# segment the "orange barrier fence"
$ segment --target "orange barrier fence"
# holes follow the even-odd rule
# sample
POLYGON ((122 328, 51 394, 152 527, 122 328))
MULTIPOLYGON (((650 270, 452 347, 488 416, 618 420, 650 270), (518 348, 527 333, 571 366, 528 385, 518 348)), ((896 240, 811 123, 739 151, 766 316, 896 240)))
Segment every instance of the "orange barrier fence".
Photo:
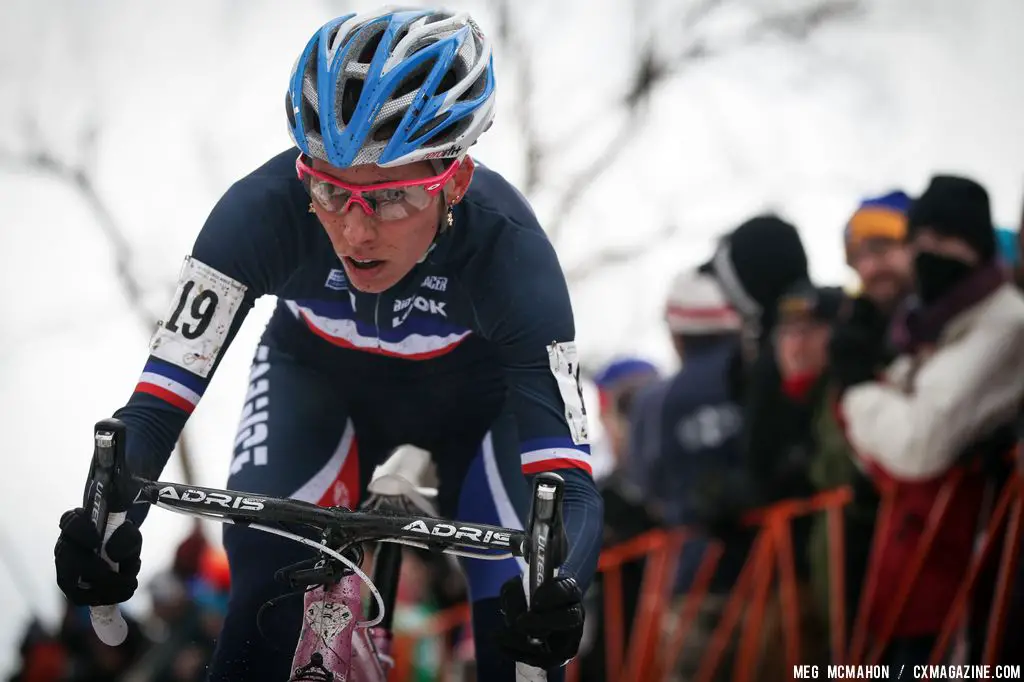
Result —
MULTIPOLYGON (((963 476, 952 474, 938 494, 917 549, 901 576, 886 576, 885 580, 899 580, 896 598, 889 604, 880 631, 868 632, 868 611, 881 577, 869 569, 854 623, 851 641, 847 643, 843 509, 853 497, 848 488, 827 491, 805 499, 785 500, 750 513, 743 521, 758 529, 752 546, 699 661, 696 682, 711 682, 730 649, 733 681, 767 679, 761 660, 765 647, 763 627, 770 598, 777 599, 785 669, 770 679, 790 679, 795 666, 805 664, 808 652, 802 650, 800 590, 797 579, 791 525, 795 518, 818 513, 826 513, 829 550, 828 661, 835 664, 873 664, 880 661, 963 476)), ((604 641, 595 645, 603 648, 607 680, 671 680, 710 587, 724 549, 720 541, 711 539, 681 608, 673 614, 671 608, 678 558, 685 543, 701 535, 695 528, 653 530, 602 552, 598 567, 602 580, 604 641), (626 564, 643 560, 644 567, 640 593, 631 628, 627 628, 621 571, 626 564)), ((1020 557, 1024 498, 1024 476, 1016 472, 1003 488, 993 508, 979 548, 972 557, 963 583, 950 602, 950 608, 932 655, 932 663, 939 663, 963 620, 985 564, 1000 545, 1002 549, 990 612, 982 663, 996 664, 1007 624, 1009 600, 1020 557)), ((396 635, 394 682, 410 680, 408 662, 416 639, 441 636, 468 623, 469 610, 464 604, 436 615, 421 629, 396 635)), ((892 520, 892 497, 883 495, 876 522, 873 557, 892 520)), ((576 682, 580 676, 577 659, 566 668, 567 682, 576 682)))

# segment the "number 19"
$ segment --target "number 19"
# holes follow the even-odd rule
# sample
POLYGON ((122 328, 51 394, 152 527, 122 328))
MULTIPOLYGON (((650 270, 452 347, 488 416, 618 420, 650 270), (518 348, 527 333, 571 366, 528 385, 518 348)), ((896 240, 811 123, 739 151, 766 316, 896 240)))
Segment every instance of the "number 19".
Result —
MULTIPOLYGON (((192 340, 201 336, 207 329, 211 323, 219 298, 214 291, 207 289, 198 294, 192 301, 188 311, 194 323, 184 322, 180 328, 181 334, 187 339, 192 340)), ((183 287, 180 298, 172 315, 164 327, 172 332, 179 332, 178 322, 186 306, 187 300, 195 285, 195 281, 189 280, 183 287)))

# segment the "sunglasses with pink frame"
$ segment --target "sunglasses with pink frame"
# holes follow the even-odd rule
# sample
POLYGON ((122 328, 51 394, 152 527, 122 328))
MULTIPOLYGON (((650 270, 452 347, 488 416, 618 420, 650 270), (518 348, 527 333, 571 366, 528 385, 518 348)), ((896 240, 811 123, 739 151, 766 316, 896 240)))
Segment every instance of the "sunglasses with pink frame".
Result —
POLYGON ((344 213, 352 203, 357 204, 369 215, 383 221, 401 220, 427 208, 433 199, 453 176, 461 164, 460 160, 455 160, 441 174, 425 178, 365 185, 350 184, 328 174, 313 169, 304 159, 301 153, 296 160, 296 171, 308 194, 323 210, 333 213, 344 213))

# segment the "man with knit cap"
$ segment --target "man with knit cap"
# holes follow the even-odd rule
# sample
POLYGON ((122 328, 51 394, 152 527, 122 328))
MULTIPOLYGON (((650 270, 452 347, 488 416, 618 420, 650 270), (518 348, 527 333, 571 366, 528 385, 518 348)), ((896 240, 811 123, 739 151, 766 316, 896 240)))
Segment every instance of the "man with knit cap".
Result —
MULTIPOLYGON (((653 385, 639 395, 633 412, 630 454, 627 470, 630 480, 649 498, 669 526, 694 525, 702 521, 699 498, 702 487, 735 477, 742 467, 739 445, 741 429, 741 411, 730 395, 729 370, 740 349, 741 316, 727 301, 713 276, 688 267, 673 280, 666 302, 664 319, 683 368, 670 379, 653 385)), ((727 541, 708 595, 700 603, 700 612, 684 645, 676 673, 683 679, 692 679, 722 610, 727 596, 744 562, 749 544, 745 539, 727 541)), ((674 624, 706 551, 707 541, 695 538, 684 544, 679 561, 675 587, 678 602, 668 610, 670 625, 674 624)))
POLYGON ((883 195, 865 199, 851 217, 844 231, 844 239, 847 262, 859 277, 863 295, 874 303, 886 316, 890 315, 912 289, 912 276, 909 252, 905 243, 906 231, 906 216, 911 200, 903 191, 895 190, 883 195))
POLYGON ((1024 300, 996 259, 996 242, 986 190, 977 183, 964 177, 936 176, 908 212, 908 240, 914 261, 914 303, 893 324, 898 357, 889 364, 882 343, 851 319, 835 328, 830 348, 832 369, 842 391, 839 404, 848 439, 881 489, 892 491, 893 514, 869 572, 880 578, 868 612, 869 632, 877 637, 886 621, 922 537, 935 501, 955 489, 935 540, 899 614, 885 658, 893 668, 926 662, 951 602, 938 596, 956 594, 971 556, 986 488, 1004 476, 1005 456, 1014 442, 1014 424, 1024 393, 1024 300))

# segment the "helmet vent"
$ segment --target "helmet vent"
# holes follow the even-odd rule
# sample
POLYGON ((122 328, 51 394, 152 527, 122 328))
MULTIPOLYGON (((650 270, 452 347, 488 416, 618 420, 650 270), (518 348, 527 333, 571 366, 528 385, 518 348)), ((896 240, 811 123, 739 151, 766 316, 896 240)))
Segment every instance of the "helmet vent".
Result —
POLYGON ((393 98, 398 98, 418 90, 422 87, 435 63, 434 61, 429 61, 420 65, 403 79, 392 95, 393 98))
POLYGON ((340 115, 343 125, 349 125, 362 93, 364 83, 362 79, 353 78, 349 78, 345 80, 340 103, 340 115))
POLYGON ((450 116, 450 112, 446 112, 443 116, 437 118, 420 127, 411 137, 411 142, 419 142, 420 140, 446 122, 450 116))
POLYGON ((488 71, 484 70, 474 82, 472 86, 465 91, 459 96, 458 101, 462 101, 475 99, 483 95, 486 90, 488 79, 488 71))
POLYGON ((385 26, 381 25, 379 29, 373 35, 369 37, 364 45, 358 54, 357 61, 361 63, 368 64, 372 61, 378 47, 383 37, 385 30, 385 26))

